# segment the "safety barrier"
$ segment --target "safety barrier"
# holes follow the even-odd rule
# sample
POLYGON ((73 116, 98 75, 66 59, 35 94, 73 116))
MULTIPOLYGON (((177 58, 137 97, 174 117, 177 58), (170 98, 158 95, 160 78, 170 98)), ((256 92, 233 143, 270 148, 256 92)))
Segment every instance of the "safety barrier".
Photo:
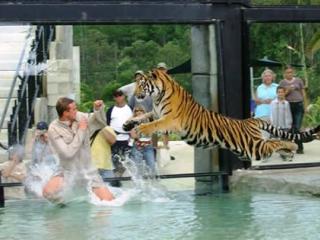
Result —
MULTIPOLYGON (((192 177, 196 178, 207 177, 211 177, 211 179, 209 180, 197 179, 197 181, 213 182, 213 177, 218 177, 218 181, 221 192, 225 192, 229 191, 229 176, 227 172, 207 172, 205 173, 189 173, 175 174, 157 175, 156 178, 163 179, 184 178, 188 178, 192 177)), ((4 207, 5 205, 5 199, 4 188, 9 187, 16 187, 23 186, 22 182, 2 183, 0 180, 0 207, 4 207)), ((113 177, 111 178, 106 178, 102 179, 106 182, 117 181, 130 181, 132 177, 113 177)), ((149 176, 143 176, 146 179, 151 177, 149 176)))

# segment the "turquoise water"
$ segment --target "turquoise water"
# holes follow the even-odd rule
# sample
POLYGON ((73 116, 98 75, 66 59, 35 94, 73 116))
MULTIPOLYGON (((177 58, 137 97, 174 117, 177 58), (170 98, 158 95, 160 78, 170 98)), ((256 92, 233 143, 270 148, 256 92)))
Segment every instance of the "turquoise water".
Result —
POLYGON ((154 239, 166 240, 179 239, 197 239, 201 240, 222 239, 242 240, 257 239, 287 240, 302 239, 320 239, 320 199, 288 195, 257 193, 231 193, 215 195, 195 196, 192 191, 183 191, 181 192, 168 192, 168 199, 160 201, 144 200, 135 197, 130 199, 121 206, 98 206, 83 200, 71 202, 64 208, 54 206, 42 200, 27 200, 7 201, 5 209, 0 209, 0 239, 29 239, 38 240, 65 239, 69 240, 94 239, 120 240, 125 239, 135 240, 154 239))

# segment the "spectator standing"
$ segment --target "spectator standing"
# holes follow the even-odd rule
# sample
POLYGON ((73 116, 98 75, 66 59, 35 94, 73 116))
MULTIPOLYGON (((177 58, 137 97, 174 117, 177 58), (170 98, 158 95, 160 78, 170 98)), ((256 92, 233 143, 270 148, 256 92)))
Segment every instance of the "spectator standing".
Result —
POLYGON ((292 116, 289 103, 285 98, 285 90, 283 87, 279 86, 277 88, 277 98, 271 102, 271 124, 276 126, 282 129, 287 130, 291 129, 292 125, 292 116))
POLYGON ((41 121, 36 124, 35 135, 32 147, 32 160, 28 167, 27 175, 24 182, 25 189, 27 193, 31 193, 38 197, 42 197, 43 188, 49 179, 58 172, 60 171, 58 158, 54 155, 49 145, 48 138, 48 125, 45 121, 41 121))
POLYGON ((136 85, 136 81, 140 80, 144 73, 142 70, 137 70, 134 75, 134 79, 132 83, 125 85, 119 88, 118 90, 122 91, 125 96, 127 96, 127 100, 129 101, 129 100, 133 95, 134 97, 134 93, 136 85))
MULTIPOLYGON (((280 81, 279 85, 284 88, 285 88, 286 100, 289 102, 292 115, 293 122, 292 123, 292 131, 296 133, 300 131, 304 114, 304 105, 305 89, 303 81, 299 78, 295 76, 295 71, 293 67, 289 66, 288 65, 284 71, 284 79, 280 81)), ((298 154, 302 154, 304 153, 303 149, 303 145, 301 141, 297 141, 298 147, 297 152, 298 154)))
MULTIPOLYGON (((114 102, 115 100, 115 105, 111 107, 107 110, 106 116, 107 124, 113 129, 116 134, 116 142, 112 145, 111 150, 113 156, 116 154, 123 157, 125 153, 130 150, 129 142, 130 138, 130 133, 123 130, 122 126, 128 119, 132 117, 133 113, 131 108, 128 105, 124 93, 120 90, 116 90, 113 94, 114 102)), ((115 169, 114 172, 117 176, 121 176, 125 170, 118 158, 112 158, 115 169)), ((113 186, 120 185, 119 181, 118 183, 113 183, 113 186)))
POLYGON ((142 78, 144 74, 145 73, 141 70, 139 70, 135 72, 134 77, 134 82, 119 88, 118 90, 122 91, 127 97, 128 103, 128 104, 132 110, 133 109, 138 105, 142 105, 146 110, 146 112, 151 112, 153 109, 153 105, 152 98, 149 96, 145 96, 145 98, 143 99, 138 99, 134 94, 134 93, 136 86, 136 82, 142 78))
POLYGON ((275 75, 273 71, 269 69, 265 69, 261 75, 262 80, 262 84, 259 85, 256 91, 255 101, 256 105, 255 110, 254 117, 262 119, 266 121, 270 121, 270 105, 271 101, 275 99, 277 97, 277 93, 276 92, 278 84, 274 83, 273 82, 275 78, 275 75))
POLYGON ((91 145, 91 152, 93 164, 94 164, 102 178, 109 178, 114 177, 113 170, 114 169, 112 161, 111 147, 116 141, 116 134, 113 129, 109 126, 104 127, 104 128, 97 132, 95 136, 92 136, 90 145, 91 145))
POLYGON ((168 69, 167 65, 165 64, 167 63, 161 62, 157 64, 157 69, 158 69, 165 72, 166 74, 168 70, 168 69))
POLYGON ((56 164, 56 160, 52 156, 52 152, 48 144, 48 125, 45 121, 41 121, 37 123, 35 133, 35 139, 32 148, 32 165, 36 164, 45 163, 52 164, 56 164))
MULTIPOLYGON (((143 169, 144 163, 143 165, 144 161, 148 167, 150 171, 149 172, 153 175, 155 175, 156 171, 155 162, 155 158, 154 149, 152 141, 151 136, 138 136, 134 130, 131 131, 131 136, 134 140, 132 151, 132 155, 133 159, 136 163, 141 173, 144 173, 143 169)), ((135 106, 133 113, 134 111, 133 118, 135 118, 144 115, 146 112, 143 106, 135 106)), ((144 118, 142 122, 143 123, 149 122, 151 120, 147 118, 144 118)))

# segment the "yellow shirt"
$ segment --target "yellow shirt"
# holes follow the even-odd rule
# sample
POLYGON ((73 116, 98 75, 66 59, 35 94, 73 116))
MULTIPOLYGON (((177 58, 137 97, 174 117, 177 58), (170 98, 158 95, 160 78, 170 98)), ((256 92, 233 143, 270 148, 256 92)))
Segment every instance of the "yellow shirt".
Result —
MULTIPOLYGON (((111 147, 110 145, 105 139, 103 135, 100 131, 97 135, 91 147, 91 151, 92 161, 95 166, 99 169, 112 170, 113 168, 111 151, 111 147)), ((116 134, 112 128, 108 126, 106 127, 105 127, 112 135, 116 136, 116 134)))

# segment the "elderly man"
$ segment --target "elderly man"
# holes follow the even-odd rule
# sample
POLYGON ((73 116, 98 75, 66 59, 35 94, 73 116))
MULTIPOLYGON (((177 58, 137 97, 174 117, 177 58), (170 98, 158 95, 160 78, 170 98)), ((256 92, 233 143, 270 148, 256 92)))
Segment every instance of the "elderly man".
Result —
POLYGON ((89 140, 90 132, 91 134, 102 126, 105 126, 103 106, 103 102, 100 100, 95 101, 94 106, 95 111, 90 117, 86 114, 77 111, 76 103, 71 99, 64 97, 57 100, 56 108, 58 115, 58 119, 55 120, 50 124, 48 132, 49 145, 51 146, 53 153, 57 154, 60 161, 60 165, 61 171, 55 176, 51 178, 43 190, 43 196, 49 200, 55 202, 59 202, 63 201, 62 191, 65 189, 64 182, 84 182, 100 200, 110 201, 114 198, 112 194, 105 185, 98 173, 91 163, 91 158, 89 140))

